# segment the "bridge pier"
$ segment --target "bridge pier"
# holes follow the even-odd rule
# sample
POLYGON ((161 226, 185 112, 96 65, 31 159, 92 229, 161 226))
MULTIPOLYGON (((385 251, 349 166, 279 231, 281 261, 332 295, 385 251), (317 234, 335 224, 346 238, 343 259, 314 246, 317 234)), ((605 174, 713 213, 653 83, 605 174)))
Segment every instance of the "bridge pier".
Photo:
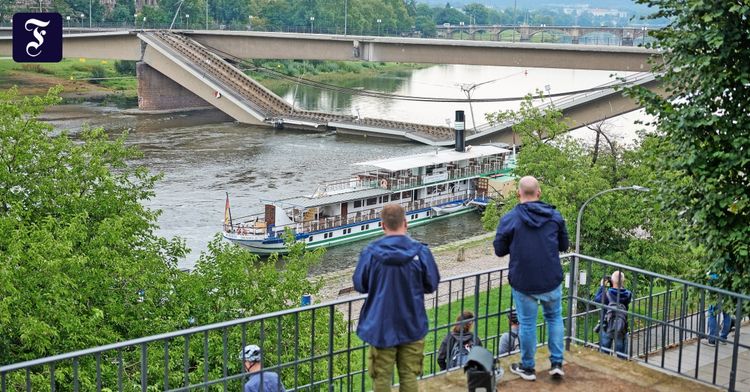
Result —
POLYGON ((138 85, 137 89, 138 97, 138 105, 140 110, 149 111, 154 111, 202 108, 211 107, 210 104, 189 90, 183 87, 147 64, 139 61, 136 65, 136 69, 138 85))

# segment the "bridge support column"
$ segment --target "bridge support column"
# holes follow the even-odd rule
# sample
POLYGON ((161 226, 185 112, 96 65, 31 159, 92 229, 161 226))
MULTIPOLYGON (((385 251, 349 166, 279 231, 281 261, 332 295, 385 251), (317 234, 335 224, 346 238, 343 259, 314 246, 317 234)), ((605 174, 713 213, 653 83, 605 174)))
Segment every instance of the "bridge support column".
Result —
POLYGON ((163 110, 165 111, 181 109, 202 108, 210 107, 210 104, 187 89, 183 87, 147 64, 143 62, 138 62, 136 66, 138 85, 138 104, 140 110, 151 111, 163 110))
POLYGON ((520 34, 520 42, 529 42, 531 38, 531 33, 530 29, 528 25, 522 25, 519 30, 520 34))

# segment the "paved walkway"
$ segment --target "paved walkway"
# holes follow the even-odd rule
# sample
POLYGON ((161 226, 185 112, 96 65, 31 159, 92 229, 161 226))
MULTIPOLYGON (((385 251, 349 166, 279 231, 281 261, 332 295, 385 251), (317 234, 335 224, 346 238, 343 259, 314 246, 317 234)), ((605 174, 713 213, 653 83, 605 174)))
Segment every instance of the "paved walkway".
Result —
MULTIPOLYGON (((732 345, 728 344, 711 347, 696 340, 673 348, 665 352, 664 359, 664 368, 677 372, 691 378, 696 378, 708 382, 712 382, 726 389, 729 385, 729 379, 732 362, 732 345), (714 381, 714 368, 716 369, 714 381)), ((750 392, 750 350, 740 347, 738 356, 737 375, 735 390, 739 392, 750 392)), ((745 323, 740 333, 740 343, 746 346, 750 346, 750 323, 745 323)), ((648 362, 658 367, 662 364, 661 352, 651 356, 648 362)), ((734 332, 729 335, 729 341, 734 340, 734 332)))
MULTIPOLYGON (((533 382, 526 381, 507 371, 509 363, 519 360, 517 354, 501 361, 506 370, 504 375, 497 385, 497 390, 544 391, 598 392, 605 391, 611 392, 656 391, 662 392, 673 391, 685 392, 700 391, 715 391, 720 389, 699 382, 665 373, 648 367, 640 366, 633 362, 618 360, 590 349, 578 348, 565 353, 566 361, 564 367, 567 376, 562 380, 553 380, 547 374, 549 367, 546 348, 541 348, 537 354, 537 380, 533 382)), ((456 370, 420 382, 420 391, 439 392, 467 391, 466 380, 462 371, 456 370)))

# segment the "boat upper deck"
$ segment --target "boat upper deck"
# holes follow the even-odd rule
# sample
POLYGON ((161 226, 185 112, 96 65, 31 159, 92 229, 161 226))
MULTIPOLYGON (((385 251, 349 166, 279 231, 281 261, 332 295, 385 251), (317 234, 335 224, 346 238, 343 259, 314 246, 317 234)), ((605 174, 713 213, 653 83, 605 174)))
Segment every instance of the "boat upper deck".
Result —
POLYGON ((511 153, 507 149, 492 145, 481 145, 477 146, 468 146, 465 152, 461 152, 451 149, 437 150, 434 154, 433 152, 414 155, 406 157, 397 157, 356 163, 357 166, 370 166, 391 172, 431 166, 435 166, 472 159, 501 155, 511 153))

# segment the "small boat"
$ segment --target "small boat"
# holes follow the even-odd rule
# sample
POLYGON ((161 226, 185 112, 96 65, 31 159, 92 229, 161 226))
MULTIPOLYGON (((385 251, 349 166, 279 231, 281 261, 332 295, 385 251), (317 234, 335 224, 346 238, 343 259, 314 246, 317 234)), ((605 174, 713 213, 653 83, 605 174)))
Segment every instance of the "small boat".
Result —
POLYGON ((322 183, 309 195, 263 202, 263 213, 232 219, 227 195, 223 233, 224 238, 259 254, 285 253, 287 249, 283 239, 284 232, 289 229, 297 242, 305 242, 307 248, 328 247, 382 235, 380 212, 383 206, 390 203, 400 203, 404 208, 408 225, 412 227, 472 211, 486 203, 493 190, 492 179, 498 176, 509 176, 512 169, 509 149, 489 144, 466 148, 446 149, 428 153, 364 162, 355 164, 360 170, 346 178, 322 183))
POLYGON ((456 201, 447 203, 437 206, 433 206, 432 209, 437 216, 441 216, 453 213, 461 210, 465 208, 466 204, 462 201, 456 201))

